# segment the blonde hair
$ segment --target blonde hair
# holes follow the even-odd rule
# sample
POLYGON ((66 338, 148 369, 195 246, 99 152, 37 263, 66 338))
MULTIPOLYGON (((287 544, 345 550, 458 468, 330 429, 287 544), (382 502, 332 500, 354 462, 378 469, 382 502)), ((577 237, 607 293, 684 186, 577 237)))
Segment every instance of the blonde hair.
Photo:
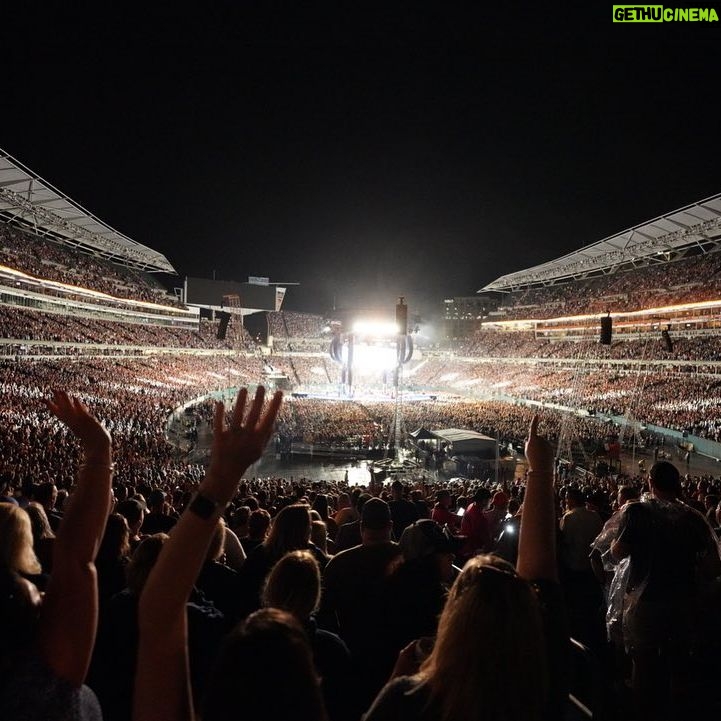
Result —
POLYGON ((308 619, 319 606, 321 593, 321 578, 319 565, 312 553, 308 551, 293 551, 282 557, 272 569, 266 581, 262 596, 263 606, 276 608, 289 612, 302 622, 308 619))
POLYGON ((165 542, 168 540, 169 536, 163 533, 158 533, 145 538, 137 547, 128 565, 126 574, 128 588, 134 596, 139 597, 143 589, 148 577, 154 566, 165 542))
POLYGON ((33 538, 30 518, 26 511, 18 506, 8 503, 0 503, 0 557, 2 565, 8 570, 29 574, 37 574, 41 572, 41 566, 33 549, 33 538))
POLYGON ((547 688, 547 672, 540 609, 531 585, 517 575, 511 565, 493 555, 474 557, 468 562, 452 587, 444 610, 440 618, 437 638, 433 651, 421 667, 418 677, 430 687, 430 703, 438 706, 442 721, 463 718, 491 721, 532 721, 542 717, 547 688))
POLYGON ((31 525, 34 542, 36 544, 41 540, 56 538, 50 524, 45 509, 40 503, 33 501, 28 504, 26 511, 31 521, 31 525))
POLYGON ((327 526, 325 522, 321 520, 314 520, 311 525, 311 542, 324 553, 328 554, 328 537, 327 526))

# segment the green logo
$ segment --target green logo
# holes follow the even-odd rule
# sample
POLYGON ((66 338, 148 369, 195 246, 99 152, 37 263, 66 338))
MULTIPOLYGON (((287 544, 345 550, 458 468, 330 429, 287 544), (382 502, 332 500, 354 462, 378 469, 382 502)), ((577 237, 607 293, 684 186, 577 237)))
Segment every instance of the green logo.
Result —
POLYGON ((661 5, 613 5, 613 23, 650 23, 673 22, 719 22, 719 16, 715 8, 665 8, 661 5))

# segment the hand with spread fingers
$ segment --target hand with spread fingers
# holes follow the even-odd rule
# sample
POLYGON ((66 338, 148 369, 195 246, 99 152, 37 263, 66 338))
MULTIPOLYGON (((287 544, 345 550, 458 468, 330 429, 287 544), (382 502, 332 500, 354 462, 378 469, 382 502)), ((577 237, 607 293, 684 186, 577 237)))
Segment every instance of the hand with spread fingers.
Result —
MULTIPOLYGON (((154 721, 159 718, 191 721, 194 717, 189 671, 186 605, 199 572, 206 558, 208 546, 217 526, 218 516, 199 515, 190 505, 180 517, 149 576, 140 599, 138 612, 140 636, 134 700, 134 721, 154 721)), ((218 403, 215 408, 214 429, 210 467, 198 490, 198 496, 211 499, 222 506, 232 500, 242 475, 250 465, 259 459, 270 437, 283 397, 278 391, 264 408, 265 389, 260 385, 246 414, 247 389, 240 390, 228 422, 226 422, 224 404, 218 403)))
POLYGON ((244 419, 248 395, 246 387, 240 390, 228 424, 225 419, 225 408, 222 402, 216 404, 214 418, 214 432, 209 473, 213 480, 213 484, 218 500, 230 500, 235 492, 236 486, 245 470, 260 458, 273 430, 274 423, 282 401, 282 393, 278 390, 264 409, 265 390, 263 386, 258 386, 251 406, 244 419))
POLYGON ((52 399, 45 400, 45 404, 52 413, 69 428, 82 444, 86 455, 100 455, 104 457, 109 453, 111 445, 111 438, 109 433, 102 424, 79 399, 64 391, 54 390, 52 399))
POLYGON ((553 472, 553 450, 547 439, 542 436, 538 435, 538 430, 539 416, 534 414, 529 430, 529 434, 525 446, 525 454, 530 472, 553 472))

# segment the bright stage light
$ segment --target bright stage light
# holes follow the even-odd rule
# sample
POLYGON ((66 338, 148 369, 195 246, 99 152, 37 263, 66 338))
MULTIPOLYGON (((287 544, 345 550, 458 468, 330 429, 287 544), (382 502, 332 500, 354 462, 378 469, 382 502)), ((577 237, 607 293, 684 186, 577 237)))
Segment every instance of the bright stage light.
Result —
POLYGON ((375 373, 394 369, 397 362, 397 350, 391 347, 371 345, 360 345, 356 344, 354 348, 353 363, 356 372, 362 373, 375 373))
POLYGON ((393 322, 370 321, 358 320, 353 325, 353 332, 357 334, 378 337, 385 337, 398 335, 399 331, 397 324, 393 322))

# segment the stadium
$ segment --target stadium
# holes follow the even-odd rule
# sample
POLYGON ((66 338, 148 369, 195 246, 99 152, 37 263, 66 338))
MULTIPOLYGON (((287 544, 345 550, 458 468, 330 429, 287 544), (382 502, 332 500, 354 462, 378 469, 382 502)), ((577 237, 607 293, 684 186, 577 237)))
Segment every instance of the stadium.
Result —
MULTIPOLYGON (((608 457, 608 438, 617 437, 628 465, 656 452, 706 469, 721 457, 721 426, 715 412, 721 402, 721 384, 717 379, 721 354, 721 254, 721 196, 704 199, 535 267, 498 278, 478 291, 489 310, 472 318, 461 336, 430 343, 421 328, 409 328, 407 306, 393 324, 394 309, 389 307, 385 325, 281 310, 276 287, 259 283, 234 285, 185 280, 185 292, 170 296, 152 274, 175 271, 165 257, 115 231, 6 154, 2 155, 2 325, 3 385, 9 403, 5 410, 19 438, 30 432, 44 438, 58 430, 45 420, 25 418, 35 399, 46 396, 53 378, 66 377, 68 390, 107 410, 120 449, 139 432, 148 438, 148 450, 176 473, 182 473, 188 426, 204 416, 211 398, 232 395, 242 385, 264 383, 290 392, 279 421, 279 444, 286 453, 304 455, 312 445, 316 455, 387 458, 407 447, 419 429, 463 428, 497 438, 505 450, 521 447, 531 415, 540 410, 544 431, 556 446, 556 459, 579 476, 594 472, 597 463, 619 464, 621 456, 608 457), (262 315, 266 339, 254 340, 243 323, 262 315), (159 429, 168 427, 177 446, 169 445, 159 429), (400 363, 397 345, 402 336, 404 347, 400 363)), ((27 471, 8 438, 5 462, 21 485, 27 471)), ((442 462, 415 446, 415 458, 442 469, 442 462)), ((51 459, 59 467, 73 473, 63 458, 51 459)))
MULTIPOLYGON (((425 326, 410 322, 403 298, 382 319, 351 312, 335 316, 282 310, 284 299, 294 291, 257 277, 242 284, 187 277, 172 294, 154 276, 177 273, 165 256, 115 230, 5 152, 0 154, 0 283, 2 408, 2 493, 6 498, 41 499, 41 489, 51 486, 62 499, 44 505, 50 518, 60 518, 62 501, 73 490, 81 454, 68 429, 41 405, 59 385, 92 408, 113 437, 114 495, 120 501, 136 498, 151 512, 150 499, 159 495, 171 517, 182 509, 209 462, 215 400, 231 401, 241 387, 263 385, 286 393, 267 455, 243 479, 237 502, 226 514, 227 525, 243 539, 251 503, 277 513, 287 497, 305 500, 320 511, 318 546, 326 555, 341 549, 337 521, 353 489, 389 496, 391 481, 402 481, 419 516, 430 516, 432 501, 442 489, 462 514, 481 489, 508 497, 517 509, 528 474, 522 447, 534 414, 552 447, 556 481, 572 495, 582 489, 592 511, 608 518, 616 489, 642 483, 646 467, 666 458, 683 471, 685 497, 716 526, 721 484, 717 467, 721 454, 721 195, 705 198, 544 263, 503 276, 479 289, 477 297, 448 299, 432 341, 425 326)), ((569 601, 576 654, 584 665, 597 653, 598 628, 576 588, 569 601)), ((595 693, 610 679, 579 671, 569 706, 577 717, 605 717, 595 693)), ((106 708, 117 689, 108 690, 101 670, 94 669, 96 690, 106 708)), ((513 521, 510 513, 506 534, 496 529, 496 553, 506 548, 513 521)), ((205 589, 221 608, 228 599, 212 585, 205 589)))

